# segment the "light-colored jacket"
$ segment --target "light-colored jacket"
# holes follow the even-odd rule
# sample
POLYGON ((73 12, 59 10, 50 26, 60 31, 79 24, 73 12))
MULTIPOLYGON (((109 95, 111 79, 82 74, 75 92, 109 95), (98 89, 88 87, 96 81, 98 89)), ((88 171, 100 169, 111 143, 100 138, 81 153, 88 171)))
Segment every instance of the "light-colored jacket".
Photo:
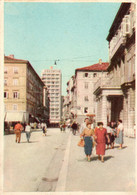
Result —
POLYGON ((25 128, 25 132, 31 132, 31 128, 30 125, 27 125, 25 128))

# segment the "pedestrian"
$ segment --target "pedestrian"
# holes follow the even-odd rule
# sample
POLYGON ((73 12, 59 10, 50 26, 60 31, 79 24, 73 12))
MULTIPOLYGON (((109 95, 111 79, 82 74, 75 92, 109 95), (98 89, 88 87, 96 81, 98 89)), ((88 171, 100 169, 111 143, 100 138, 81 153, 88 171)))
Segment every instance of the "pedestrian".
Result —
POLYGON ((85 143, 84 148, 84 152, 85 150, 86 157, 88 161, 91 161, 91 157, 93 144, 93 138, 92 137, 94 136, 94 132, 92 128, 91 130, 91 122, 88 122, 86 127, 82 132, 80 135, 80 137, 83 137, 85 143))
POLYGON ((34 122, 34 128, 36 131, 37 124, 38 123, 34 122))
POLYGON ((122 149, 123 141, 123 136, 124 128, 122 122, 122 120, 118 120, 118 124, 117 131, 116 143, 119 144, 119 148, 117 149, 122 149))
POLYGON ((63 124, 61 122, 59 126, 60 128, 61 133, 63 128, 63 126, 62 128, 63 124))
POLYGON ((63 122, 62 129, 65 133, 66 126, 65 122, 64 124, 63 122))
POLYGON ((107 129, 107 133, 108 137, 106 137, 107 150, 108 148, 109 150, 109 144, 112 150, 113 147, 112 143, 113 139, 112 141, 112 135, 113 131, 111 127, 110 128, 110 123, 108 122, 106 129, 107 129), (109 141, 108 139, 109 136, 109 141))
POLYGON ((96 128, 95 135, 95 140, 97 144, 96 147, 96 154, 98 155, 98 159, 102 161, 100 162, 104 162, 105 148, 106 142, 106 138, 107 136, 109 142, 109 137, 108 137, 106 128, 103 128, 103 123, 101 122, 99 122, 98 125, 99 128, 96 128))
POLYGON ((79 134, 80 132, 80 135, 87 126, 88 121, 89 123, 89 118, 85 118, 84 121, 84 123, 82 123, 80 129, 79 134))
POLYGON ((14 133, 16 134, 16 138, 15 142, 16 142, 20 143, 21 139, 21 132, 23 131, 23 127, 20 122, 17 122, 17 123, 14 128, 14 133))
POLYGON ((28 122, 25 128, 26 136, 28 144, 29 142, 29 141, 31 133, 31 127, 29 123, 28 122))
POLYGON ((43 136, 46 136, 47 128, 47 127, 46 123, 42 123, 41 127, 42 125, 43 136))
POLYGON ((76 135, 77 127, 78 129, 76 121, 74 121, 71 127, 72 127, 72 131, 73 135, 76 135))
POLYGON ((117 132, 116 128, 117 126, 115 122, 111 122, 112 135, 111 136, 112 148, 114 148, 114 145, 117 132))

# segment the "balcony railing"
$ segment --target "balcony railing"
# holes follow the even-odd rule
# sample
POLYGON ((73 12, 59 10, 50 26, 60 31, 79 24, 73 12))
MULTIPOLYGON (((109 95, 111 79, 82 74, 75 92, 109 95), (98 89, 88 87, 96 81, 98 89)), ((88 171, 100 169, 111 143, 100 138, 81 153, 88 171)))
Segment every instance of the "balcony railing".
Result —
POLYGON ((94 87, 94 91, 98 89, 99 88, 113 88, 120 87, 121 83, 121 78, 119 77, 109 78, 105 77, 107 78, 101 78, 95 83, 94 87))
POLYGON ((124 41, 125 39, 122 35, 120 38, 119 36, 116 40, 116 43, 115 44, 110 52, 110 59, 111 59, 120 47, 123 43, 124 45, 124 41))

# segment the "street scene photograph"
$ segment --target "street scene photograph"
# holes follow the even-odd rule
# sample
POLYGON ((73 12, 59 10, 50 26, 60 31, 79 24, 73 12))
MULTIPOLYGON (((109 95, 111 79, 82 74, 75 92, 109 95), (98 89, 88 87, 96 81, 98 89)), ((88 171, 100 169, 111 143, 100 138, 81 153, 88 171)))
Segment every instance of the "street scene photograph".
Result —
POLYGON ((136 194, 137 190, 136 179, 136 100, 136 41, 135 37, 136 33, 136 1, 128 2, 113 1, 105 2, 77 2, 4 2, 4 51, 3 56, 4 60, 3 67, 4 82, 3 101, 4 105, 3 134, 3 185, 2 189, 3 193, 34 192, 40 193, 40 192, 60 194, 58 192, 84 194, 89 192, 96 193, 127 193, 136 194))

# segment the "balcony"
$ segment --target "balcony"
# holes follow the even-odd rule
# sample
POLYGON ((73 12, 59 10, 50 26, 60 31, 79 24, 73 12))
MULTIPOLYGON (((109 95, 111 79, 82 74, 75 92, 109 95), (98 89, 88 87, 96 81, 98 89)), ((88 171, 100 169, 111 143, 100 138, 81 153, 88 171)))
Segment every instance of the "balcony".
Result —
POLYGON ((131 20, 130 15, 125 15, 123 19, 122 20, 121 24, 119 28, 115 33, 115 34, 111 40, 110 42, 110 46, 109 55, 110 59, 114 56, 119 49, 123 47, 121 46, 124 46, 126 42, 126 37, 131 35, 132 34, 131 27, 131 20))
POLYGON ((135 79, 136 76, 135 73, 133 73, 129 76, 127 76, 123 75, 121 78, 121 85, 124 86, 129 86, 134 82, 135 82, 136 77, 135 79))
POLYGON ((121 83, 121 78, 119 77, 112 78, 114 77, 110 78, 106 78, 108 77, 104 78, 100 78, 95 84, 94 87, 94 94, 95 92, 96 91, 103 88, 109 88, 107 89, 113 88, 111 89, 116 88, 120 88, 121 86, 120 87, 121 83))
POLYGON ((125 42, 125 38, 122 36, 123 37, 119 37, 116 42, 111 51, 110 52, 110 57, 109 55, 110 59, 115 55, 115 54, 121 46, 123 46, 125 42))

